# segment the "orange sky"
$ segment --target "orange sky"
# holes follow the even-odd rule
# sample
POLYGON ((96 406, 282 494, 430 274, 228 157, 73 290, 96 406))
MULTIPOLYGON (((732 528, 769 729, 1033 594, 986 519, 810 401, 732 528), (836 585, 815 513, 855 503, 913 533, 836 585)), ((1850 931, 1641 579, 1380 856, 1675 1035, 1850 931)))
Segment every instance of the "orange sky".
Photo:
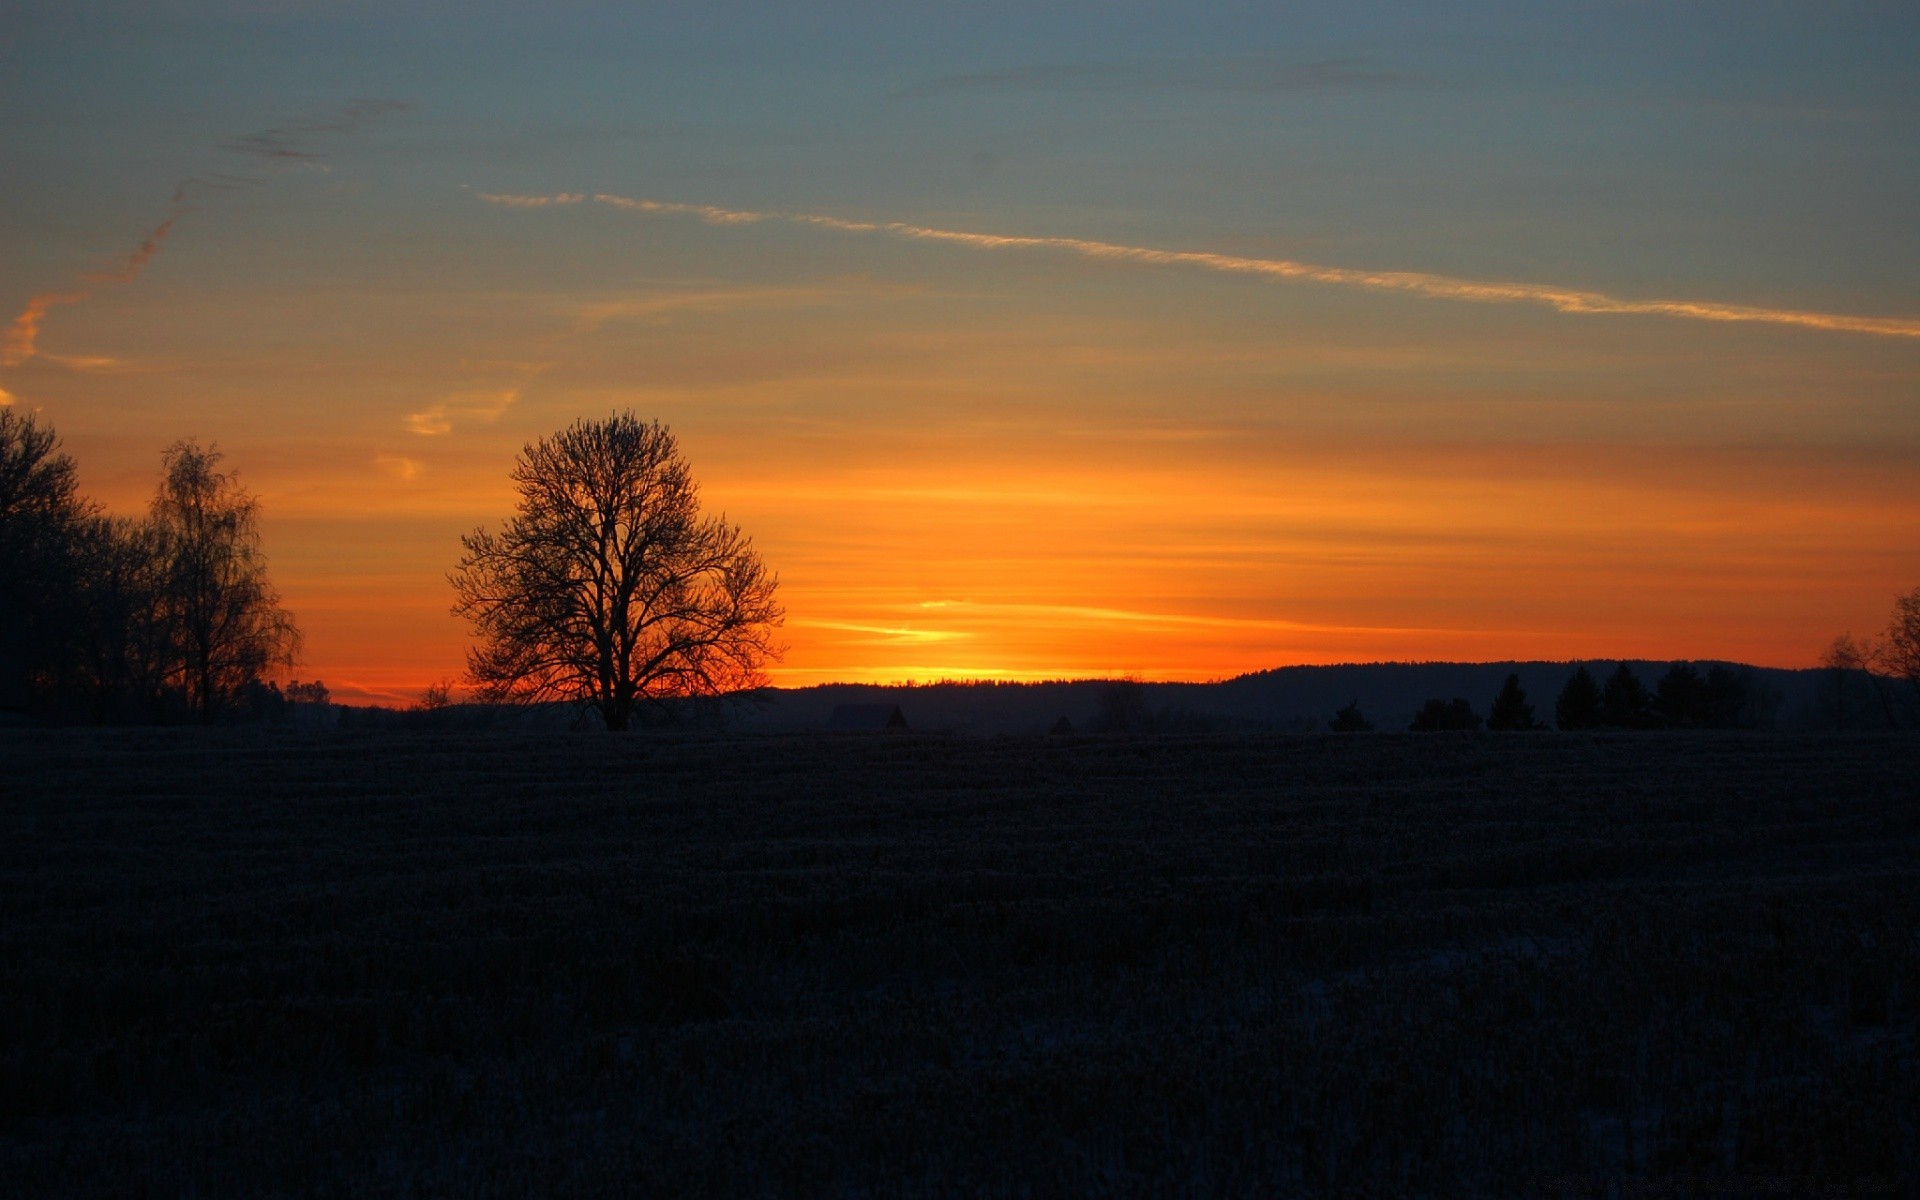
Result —
POLYGON ((1846 336, 1446 308, 1405 298, 1348 298, 1331 317, 1289 289, 1049 261, 1012 261, 1011 279, 942 289, 898 278, 843 275, 782 285, 667 284, 629 293, 486 295, 460 302, 485 328, 450 354, 432 296, 418 321, 390 306, 301 293, 269 299, 301 329, 333 312, 327 344, 283 344, 249 313, 253 295, 195 297, 201 324, 154 331, 121 296, 74 312, 46 340, 64 352, 110 347, 123 367, 84 369, 39 360, 13 373, 79 458, 84 485, 118 511, 137 511, 150 489, 160 446, 181 433, 217 440, 262 501, 272 573, 307 637, 300 678, 322 677, 343 697, 400 701, 462 669, 466 631, 446 613, 460 532, 508 515, 508 469, 520 445, 583 416, 629 407, 675 428, 710 506, 743 526, 781 577, 789 648, 778 682, 1108 675, 1204 680, 1294 662, 1626 656, 1808 665, 1835 632, 1873 630, 1920 566, 1920 495, 1913 455, 1872 437, 1904 416, 1889 399, 1912 379, 1913 348, 1846 336))
MULTIPOLYGON (((1403 659, 1717 657, 1780 665, 1807 665, 1840 615, 1867 629, 1908 564, 1888 548, 1920 544, 1920 507, 1901 472, 1845 461, 1783 464, 1767 454, 1704 456, 1693 450, 1605 452, 1566 446, 1278 454, 1225 464, 1199 450, 1114 453, 1065 469, 1047 462, 917 457, 910 467, 854 466, 828 470, 706 453, 687 447, 705 470, 707 499, 750 530, 782 575, 791 651, 775 678, 790 685, 836 679, 1033 678, 1128 673, 1147 678, 1214 678, 1278 664, 1403 659), (1789 473, 1818 497, 1767 495, 1789 473), (1837 614, 1836 596, 1862 596, 1858 614, 1837 614)), ((447 563, 459 523, 449 517, 411 544, 377 517, 343 521, 294 517, 277 536, 281 577, 315 643, 368 646, 369 660, 334 671, 336 679, 403 692, 460 655, 461 631, 441 616, 447 588, 419 562, 447 563)))
MULTIPOLYGON (((540 30, 574 52, 518 70, 518 44, 479 20, 460 65, 382 73, 366 13, 315 17, 294 54, 244 86, 209 68, 198 102, 135 84, 214 54, 185 26, 129 27, 110 73, 82 30, 35 23, 19 84, 43 99, 5 133, 12 181, 0 191, 0 400, 41 413, 79 463, 83 488, 118 512, 144 508, 164 446, 183 435, 217 442, 260 500, 271 573, 307 637, 299 678, 323 678, 342 699, 403 702, 462 669, 467 633, 447 612, 460 533, 509 515, 511 462, 526 441, 622 408, 672 427, 711 507, 743 526, 782 581, 788 651, 777 682, 1114 675, 1201 680, 1298 662, 1632 656, 1809 666, 1836 633, 1871 634, 1920 575, 1920 264, 1909 58, 1868 53, 1888 40, 1862 29, 1855 68, 1740 107, 1783 78, 1763 47, 1673 39, 1672 74, 1594 33, 1587 80, 1515 74, 1479 40, 1433 32, 1345 72, 1295 71, 1275 45, 1353 63, 1335 11, 1293 30, 1113 25, 1109 45, 1073 22, 1015 41, 841 28, 842 39, 896 38, 842 62, 728 25, 659 29, 630 44, 675 83, 646 92, 596 16, 540 30), (1191 34, 1184 58, 1139 66, 1191 34)), ((1812 16, 1777 45, 1851 33, 1812 16)))

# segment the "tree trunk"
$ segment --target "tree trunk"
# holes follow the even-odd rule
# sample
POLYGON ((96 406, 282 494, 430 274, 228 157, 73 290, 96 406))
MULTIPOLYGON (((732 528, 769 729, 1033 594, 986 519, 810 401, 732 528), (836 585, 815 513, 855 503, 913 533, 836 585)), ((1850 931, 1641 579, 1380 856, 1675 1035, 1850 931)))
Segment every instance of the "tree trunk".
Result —
POLYGON ((204 660, 199 672, 199 696, 202 724, 209 725, 214 723, 213 675, 209 658, 204 660))

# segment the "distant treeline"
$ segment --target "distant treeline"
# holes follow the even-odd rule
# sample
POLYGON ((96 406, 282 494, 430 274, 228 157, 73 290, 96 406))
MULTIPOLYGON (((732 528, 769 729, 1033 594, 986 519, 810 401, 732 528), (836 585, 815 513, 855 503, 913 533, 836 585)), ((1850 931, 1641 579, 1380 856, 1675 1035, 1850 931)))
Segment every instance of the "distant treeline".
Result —
POLYGON ((1085 679, 1029 682, 955 681, 912 684, 831 684, 766 690, 763 705, 740 718, 747 729, 794 732, 826 728, 835 707, 850 704, 897 703, 912 730, 983 734, 1327 732, 1335 710, 1351 710, 1343 729, 1677 729, 1748 728, 1877 730, 1920 726, 1920 704, 1903 701, 1903 694, 1920 701, 1920 689, 1879 671, 1771 668, 1724 662, 1605 662, 1381 663, 1280 667, 1207 683, 1085 679), (1563 721, 1557 700, 1570 689, 1563 721))
MULTIPOLYGON (((1757 679, 1751 668, 1715 663, 1702 670, 1686 661, 1673 663, 1650 693, 1630 665, 1622 662, 1601 685, 1585 665, 1577 666, 1555 700, 1552 727, 1562 730, 1611 729, 1765 729, 1775 725, 1782 698, 1778 690, 1757 679)), ((1428 699, 1408 727, 1413 732, 1546 730, 1551 726, 1537 718, 1516 673, 1511 673, 1482 719, 1467 698, 1428 699)), ((1373 728, 1354 701, 1335 714, 1328 727, 1335 732, 1357 732, 1373 728)))
POLYGON ((144 518, 111 517, 78 493, 73 460, 58 451, 54 432, 9 409, 0 409, 0 713, 53 721, 129 722, 232 721, 284 711, 287 700, 268 676, 294 662, 300 635, 269 581, 258 537, 256 502, 220 464, 219 450, 184 439, 167 448, 150 510, 144 518))

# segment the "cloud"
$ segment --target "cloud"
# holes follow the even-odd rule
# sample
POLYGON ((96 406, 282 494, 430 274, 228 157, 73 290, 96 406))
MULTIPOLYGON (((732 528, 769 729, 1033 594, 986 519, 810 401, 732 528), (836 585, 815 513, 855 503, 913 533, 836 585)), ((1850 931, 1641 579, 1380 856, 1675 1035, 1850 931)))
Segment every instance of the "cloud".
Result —
POLYGON ((0 407, 8 407, 13 406, 16 402, 16 397, 11 393, 0 387, 0 407))
MULTIPOLYGON (((719 225, 737 225, 780 220, 818 223, 834 219, 784 214, 731 210, 711 206, 665 203, 642 199, 634 199, 606 193, 596 193, 593 198, 597 203, 631 211, 698 216, 707 223, 719 225)), ((880 227, 840 222, 851 230, 866 231, 880 227)))
MULTIPOLYGON (((1677 299, 1636 300, 1554 284, 1476 280, 1421 272, 1364 270, 1289 260, 1170 250, 1067 237, 982 234, 895 222, 861 222, 814 214, 745 211, 631 198, 602 193, 592 196, 595 202, 622 210, 656 215, 689 215, 719 226, 778 221, 846 233, 872 234, 961 245, 984 250, 1060 250, 1096 260, 1191 268, 1469 303, 1542 305, 1563 313, 1637 315, 1725 323, 1755 323, 1899 338, 1920 338, 1920 318, 1877 317, 1677 299)), ((490 201, 524 207, 528 197, 503 197, 490 201)))
POLYGON ((479 198, 489 203, 505 207, 522 208, 539 208, 555 205, 566 206, 580 203, 586 198, 582 193, 562 193, 550 196, 542 195, 522 195, 479 193, 479 198))
POLYGON ((35 355, 39 360, 55 364, 75 372, 86 374, 121 375, 144 374, 167 370, 167 367, 132 361, 111 356, 91 355, 64 355, 40 352, 35 355))
POLYGON ((595 333, 611 322, 626 320, 654 320, 684 313, 716 314, 761 308, 795 307, 828 303, 851 296, 883 291, 893 294, 919 291, 914 288, 876 285, 871 280, 847 279, 822 286, 786 286, 747 288, 705 289, 581 303, 577 308, 576 332, 583 334, 595 333))
POLYGON ((496 420, 518 401, 522 390, 520 386, 496 391, 481 391, 462 393, 406 417, 406 426, 411 432, 424 436, 440 436, 451 432, 457 419, 471 419, 489 422, 496 420))
POLYGON ((1430 628, 1306 623, 1274 619, 1220 617, 1192 614, 1157 613, 1089 606, 979 602, 955 600, 922 601, 918 607, 925 609, 957 609, 983 613, 1006 614, 1028 619, 1062 618, 1077 621, 1091 620, 1136 625, 1185 626, 1230 629, 1256 629, 1290 632, 1353 633, 1417 633, 1438 631, 1430 628))
POLYGON ((914 629, 909 627, 883 626, 840 621, 797 619, 788 623, 792 626, 876 635, 869 639, 863 639, 852 643, 862 645, 884 645, 955 641, 976 637, 975 633, 967 631, 914 629))
POLYGON ((320 164, 325 155, 306 146, 306 140, 316 135, 351 133, 379 118, 410 110, 414 107, 410 102, 388 99, 363 98, 351 100, 339 114, 331 118, 317 121, 301 121, 231 138, 222 144, 222 149, 268 163, 320 164))
POLYGON ((419 477, 425 467, 420 461, 399 455, 377 454, 373 460, 376 467, 390 477, 403 482, 410 482, 419 477))
POLYGON ((441 404, 408 416, 406 420, 408 429, 413 433, 425 436, 437 436, 449 433, 453 427, 447 405, 441 404))
MULTIPOLYGON (((350 133, 383 116, 412 109, 409 102, 380 99, 354 99, 335 117, 318 121, 300 122, 228 140, 222 147, 266 163, 293 161, 324 167, 321 154, 306 147, 302 140, 316 135, 350 133)), ((99 284, 125 284, 133 282, 160 251, 179 219, 192 208, 192 198, 197 191, 224 192, 265 183, 262 178, 213 173, 186 177, 177 182, 170 201, 172 212, 149 232, 118 265, 82 274, 84 282, 99 284)), ((89 298, 91 291, 43 292, 32 297, 13 323, 0 347, 0 366, 17 366, 37 356, 38 335, 47 310, 57 305, 79 303, 89 298)))
POLYGON ((171 202, 179 209, 187 206, 195 191, 204 190, 218 193, 234 191, 261 186, 266 180, 255 177, 236 176, 219 172, 197 174, 183 179, 177 183, 171 202))
POLYGON ((181 213, 175 212, 146 235, 136 250, 127 257, 118 268, 93 272, 82 276, 89 281, 96 282, 127 283, 134 280, 158 252, 171 232, 181 213))
POLYGON ((87 298, 88 292, 42 293, 31 297, 22 311, 9 328, 4 340, 0 342, 0 366, 18 366, 34 357, 37 351, 37 340, 46 312, 56 305, 76 303, 87 298))
POLYGON ((936 78, 890 94, 888 99, 903 100, 999 91, 1172 91, 1271 94, 1340 88, 1378 89, 1416 82, 1414 76, 1373 66, 1363 59, 1330 59, 1307 62, 1292 62, 1249 57, 1207 60, 1169 59, 1106 63, 1030 64, 1001 70, 936 78))

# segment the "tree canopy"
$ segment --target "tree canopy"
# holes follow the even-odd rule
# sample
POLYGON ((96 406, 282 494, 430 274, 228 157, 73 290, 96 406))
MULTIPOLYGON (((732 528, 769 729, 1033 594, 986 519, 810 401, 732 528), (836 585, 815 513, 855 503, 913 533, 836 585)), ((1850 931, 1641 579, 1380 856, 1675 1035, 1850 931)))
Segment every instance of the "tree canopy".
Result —
POLYGON ((232 474, 218 470, 222 456, 217 449, 182 440, 164 452, 164 474, 151 508, 152 536, 157 540, 164 565, 163 612, 178 654, 170 672, 203 720, 211 720, 217 709, 273 666, 292 666, 299 646, 299 634, 268 579, 257 526, 258 504, 232 474))
POLYGON ((220 451, 183 440, 164 451, 162 477, 146 519, 107 516, 76 492, 74 462, 59 452, 52 429, 0 408, 0 707, 26 711, 40 719, 171 720, 190 712, 207 722, 280 699, 265 679, 273 667, 292 665, 300 635, 268 580, 258 527, 258 504, 232 473, 220 471, 220 451))
POLYGON ((1897 596, 1881 646, 1880 663, 1890 674, 1907 682, 1916 698, 1920 698, 1920 586, 1910 592, 1897 596))
POLYGON ((785 615, 775 598, 778 582, 738 527, 700 513, 697 487, 673 437, 659 422, 644 423, 628 411, 600 421, 584 420, 524 448, 510 474, 519 494, 517 512, 496 532, 481 528, 461 538, 465 553, 449 579, 459 595, 452 611, 468 620, 479 643, 468 652, 468 675, 479 699, 488 702, 570 701, 597 710, 609 730, 626 729, 636 712, 681 698, 735 695, 765 685, 764 667, 782 653, 772 636, 785 615))

